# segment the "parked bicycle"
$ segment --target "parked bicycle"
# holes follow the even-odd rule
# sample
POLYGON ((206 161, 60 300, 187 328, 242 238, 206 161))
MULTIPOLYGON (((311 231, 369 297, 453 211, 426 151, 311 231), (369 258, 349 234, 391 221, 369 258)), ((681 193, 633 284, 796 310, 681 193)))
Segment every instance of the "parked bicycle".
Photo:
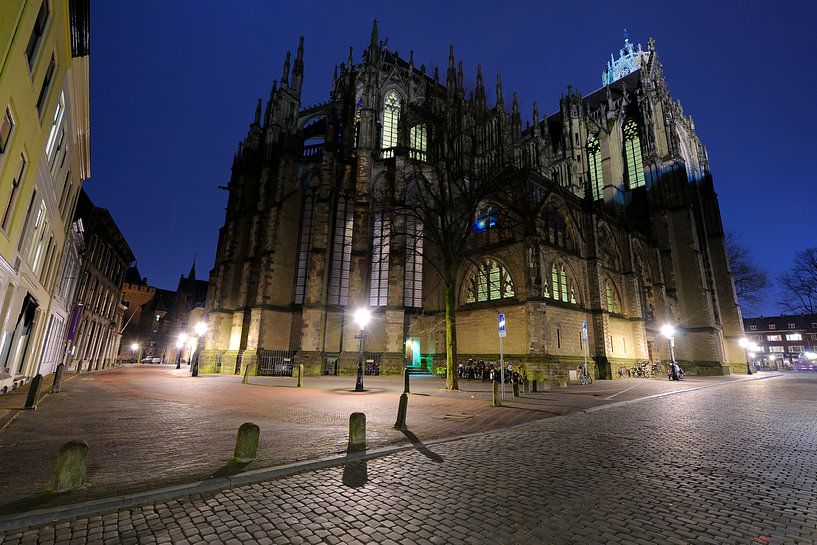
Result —
POLYGON ((578 377, 580 384, 585 385, 592 384, 592 378, 585 367, 583 365, 579 365, 577 368, 578 377))

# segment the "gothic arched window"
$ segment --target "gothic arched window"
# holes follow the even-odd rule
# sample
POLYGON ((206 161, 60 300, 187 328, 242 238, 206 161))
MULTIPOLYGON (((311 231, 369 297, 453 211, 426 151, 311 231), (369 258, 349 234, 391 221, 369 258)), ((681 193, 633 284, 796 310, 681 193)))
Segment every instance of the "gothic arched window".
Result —
POLYGON ((409 133, 409 154, 410 158, 422 161, 426 161, 427 153, 427 137, 428 137, 426 124, 421 123, 411 127, 409 133))
POLYGON ((466 282, 466 303, 484 302, 510 298, 515 296, 513 281, 509 272, 502 265, 491 259, 486 259, 481 265, 474 270, 466 282))
POLYGON ((372 234, 372 244, 369 306, 387 306, 389 282, 388 281, 390 246, 390 223, 388 217, 384 218, 382 213, 377 212, 373 217, 372 234))
POLYGON ((577 304, 575 292, 575 288, 569 280, 565 266, 562 264, 558 265, 554 263, 551 268, 550 286, 545 285, 545 297, 551 297, 555 300, 567 303, 577 304))
POLYGON ((627 183, 628 190, 644 186, 645 182, 641 148, 638 126, 634 120, 629 120, 624 127, 624 148, 626 169, 627 183))
POLYGON ((545 218, 548 241, 551 245, 568 250, 573 251, 575 247, 573 238, 569 230, 563 213, 555 207, 549 207, 545 213, 545 218))
POLYGON ((295 295, 295 304, 302 304, 304 300, 312 235, 313 224, 314 198, 312 195, 307 195, 304 201, 303 210, 301 218, 301 234, 299 248, 295 295))
POLYGON ((593 200, 598 200, 603 198, 603 175, 601 161, 602 161, 598 133, 590 135, 587 142, 587 148, 589 172, 589 178, 591 186, 592 196, 593 200))
POLYGON ((474 221, 474 231, 479 232, 483 232, 496 226, 498 222, 498 211, 496 207, 492 205, 482 205, 480 208, 474 221))
POLYGON ((614 288, 609 280, 605 280, 605 295, 606 309, 611 313, 619 313, 619 307, 616 293, 614 288))
POLYGON ((381 145, 383 158, 393 157, 394 153, 393 148, 397 147, 397 138, 398 124, 400 113, 400 100, 398 94, 394 91, 390 91, 385 97, 384 103, 382 129, 382 134, 381 145))

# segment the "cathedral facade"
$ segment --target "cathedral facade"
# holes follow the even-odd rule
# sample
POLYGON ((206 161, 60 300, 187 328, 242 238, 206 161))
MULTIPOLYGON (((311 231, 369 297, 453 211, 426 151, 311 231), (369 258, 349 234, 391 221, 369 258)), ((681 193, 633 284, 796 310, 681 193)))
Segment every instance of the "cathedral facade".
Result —
POLYGON ((354 372, 358 356, 358 328, 352 317, 363 305, 373 311, 366 338, 366 358, 383 372, 401 372, 405 365, 436 368, 445 363, 444 300, 435 260, 422 225, 408 225, 397 235, 393 221, 372 203, 379 186, 399 187, 419 164, 451 160, 500 176, 506 171, 530 181, 542 201, 533 230, 503 229, 489 197, 469 228, 480 232, 470 259, 457 270, 456 323, 458 359, 498 360, 497 314, 506 317, 505 357, 533 377, 561 384, 586 354, 598 378, 613 378, 639 360, 669 360, 669 341, 659 334, 663 324, 675 326, 675 357, 688 372, 707 374, 747 372, 743 352, 737 343, 744 331, 725 252, 723 228, 706 152, 681 104, 670 95, 653 41, 644 50, 626 40, 618 58, 611 57, 599 89, 586 96, 568 86, 555 113, 540 119, 537 105, 523 127, 515 92, 508 112, 498 75, 494 105, 489 105, 481 68, 477 69, 475 88, 467 91, 452 48, 444 78, 387 48, 379 39, 375 21, 368 47, 357 61, 352 53, 335 71, 327 101, 307 107, 301 104, 304 69, 302 39, 293 62, 287 53, 281 80, 274 83, 266 106, 260 99, 252 122, 233 159, 228 202, 207 294, 208 330, 200 366, 202 371, 235 372, 242 364, 268 371, 271 361, 303 363, 309 374, 354 372), (435 117, 453 119, 459 133, 455 145, 435 143, 435 117))

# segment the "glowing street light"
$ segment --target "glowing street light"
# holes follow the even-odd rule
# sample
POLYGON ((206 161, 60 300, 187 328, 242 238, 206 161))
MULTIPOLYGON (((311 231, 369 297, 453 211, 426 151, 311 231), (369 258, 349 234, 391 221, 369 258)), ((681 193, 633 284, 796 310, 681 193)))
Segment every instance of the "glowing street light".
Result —
POLYGON ((669 340, 671 354, 671 358, 672 364, 676 363, 675 359, 674 350, 674 341, 675 329, 671 324, 666 324, 661 327, 661 334, 669 340))
POLYGON ((354 337, 360 341, 359 346, 359 353, 355 391, 358 392, 364 391, 363 376, 363 358, 366 333, 366 327, 371 319, 371 312, 365 306, 355 310, 354 319, 360 329, 360 334, 354 337))
MULTIPOLYGON (((134 358, 134 353, 138 351, 141 352, 140 350, 140 344, 137 342, 135 342, 130 345, 131 351, 131 359, 133 362, 134 358)), ((138 358, 141 360, 141 357, 138 358)))
POLYGON ((195 356, 195 358, 191 358, 192 362, 192 376, 198 376, 199 366, 199 358, 201 347, 201 339, 206 333, 208 329, 208 326, 206 322, 198 322, 194 327, 194 331, 197 338, 195 356))
POLYGON ((184 346, 187 339, 187 334, 183 332, 179 334, 176 346, 178 350, 176 369, 180 369, 181 363, 181 357, 184 346))
POLYGON ((753 374, 752 366, 750 362, 750 358, 754 359, 755 356, 753 352, 757 351, 759 348, 756 344, 751 342, 745 337, 741 337, 738 341, 739 345, 744 349, 746 357, 747 371, 749 375, 753 374))

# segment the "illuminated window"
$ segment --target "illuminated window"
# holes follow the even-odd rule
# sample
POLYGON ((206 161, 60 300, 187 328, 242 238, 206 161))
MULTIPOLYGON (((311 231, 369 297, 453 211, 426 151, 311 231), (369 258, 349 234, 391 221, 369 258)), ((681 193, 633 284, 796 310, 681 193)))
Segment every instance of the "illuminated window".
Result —
POLYGON ((404 305, 407 307, 414 307, 418 308, 422 307, 423 277, 423 228, 422 223, 414 219, 410 218, 406 220, 406 246, 404 290, 404 305))
POLYGON ((754 331, 757 330, 757 326, 755 325, 750 325, 750 330, 754 331))
POLYGON ((410 158, 422 161, 426 161, 427 143, 427 126, 424 124, 419 124, 411 127, 409 134, 410 146, 410 158))
POLYGON ((601 154, 598 133, 590 135, 588 139, 587 146, 589 173, 589 177, 591 184, 592 196, 593 200, 598 200, 603 198, 603 175, 601 163, 601 154))
POLYGON ((780 341, 782 340, 782 336, 780 335, 767 335, 767 341, 780 341))
POLYGON ((65 107, 64 93, 61 93, 57 104, 49 131, 49 135, 47 140, 45 149, 47 157, 50 163, 54 157, 53 153, 57 142, 58 132, 61 128, 65 107))
POLYGON ((0 125, 0 155, 6 151, 14 126, 14 121, 8 108, 6 108, 4 116, 0 125))
POLYGON ((354 217, 353 204, 345 197, 340 197, 337 207, 332 250, 329 288, 328 293, 328 303, 336 305, 348 305, 348 300, 350 265, 353 231, 354 217))
POLYGON ((794 323, 788 323, 788 328, 790 329, 794 329, 796 328, 796 324, 794 323))
POLYGON ((295 292, 295 304, 302 304, 304 299, 310 249, 313 220, 314 198, 308 195, 305 200, 301 220, 301 231, 295 292))
POLYGON ((396 92, 390 91, 385 97, 383 114, 382 133, 381 145, 383 158, 389 158, 394 156, 394 149, 397 145, 397 133, 400 110, 400 101, 396 92))
POLYGON ((789 352, 795 353, 799 353, 803 351, 803 346, 789 346, 789 352))
POLYGON ((776 328, 776 324, 768 324, 768 329, 771 330, 775 330, 776 328))
POLYGON ((614 290, 609 281, 605 281, 605 289, 606 307, 609 313, 618 313, 618 307, 615 295, 614 290))
POLYGON ((497 225, 498 212, 495 206, 488 205, 481 207, 474 222, 474 231, 478 232, 482 232, 494 227, 497 225))
POLYGON ((511 298, 515 297, 514 284, 510 274, 504 267, 495 261, 488 259, 483 262, 471 275, 466 284, 466 303, 483 302, 511 298))
POLYGON ((780 353, 784 352, 784 347, 782 346, 770 346, 769 349, 770 352, 775 353, 780 353))
POLYGON ((26 50, 26 55, 30 71, 33 67, 34 59, 41 43, 45 31, 49 16, 48 0, 42 0, 38 13, 26 50))
POLYGON ((52 55, 50 63, 42 83, 36 106, 39 116, 42 117, 47 98, 53 79, 56 67, 56 63, 54 55, 52 55))
POLYGON ((12 179, 11 188, 9 196, 2 220, 1 226, 3 231, 7 231, 16 203, 17 198, 19 194, 19 188, 22 182, 22 178, 25 172, 26 162, 25 156, 21 154, 21 163, 20 168, 16 177, 12 179))
POLYGON ((381 213, 375 213, 373 220, 372 247, 370 290, 369 306, 386 306, 388 297, 388 287, 390 232, 390 224, 387 218, 383 218, 381 213))
POLYGON ((627 174, 627 184, 629 190, 634 188, 645 186, 645 178, 644 174, 642 156, 638 126, 634 120, 629 120, 624 127, 624 146, 627 174))
POLYGON ((358 145, 358 136, 360 128, 362 103, 362 99, 358 99, 355 110, 354 123, 354 146, 357 147, 358 145))
POLYGON ((801 341, 802 339, 802 334, 798 333, 794 333, 796 334, 787 334, 786 336, 786 340, 789 341, 801 341))
POLYGON ((35 274, 39 274, 40 268, 42 264, 44 255, 43 251, 45 247, 46 242, 45 238, 48 231, 49 223, 47 219, 47 211, 45 203, 41 202, 34 221, 32 242, 28 254, 27 260, 35 274))
POLYGON ((550 281, 550 285, 545 287, 545 297, 550 297, 555 300, 559 300, 563 302, 577 304, 575 289, 568 277, 566 269, 564 265, 559 265, 553 264, 551 268, 550 281))

